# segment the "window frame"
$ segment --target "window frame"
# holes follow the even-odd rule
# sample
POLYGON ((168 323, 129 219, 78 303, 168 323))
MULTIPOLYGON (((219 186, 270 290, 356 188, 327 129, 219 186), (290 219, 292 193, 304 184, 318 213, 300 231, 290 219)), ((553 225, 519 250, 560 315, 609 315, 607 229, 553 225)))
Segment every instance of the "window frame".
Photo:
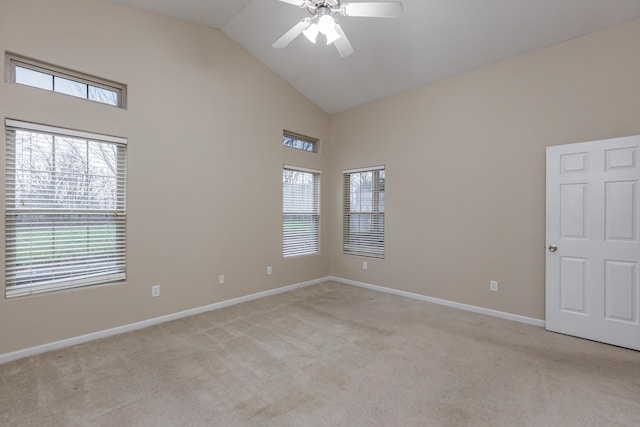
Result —
POLYGON ((117 108, 126 109, 126 99, 127 85, 106 79, 43 62, 11 53, 5 53, 6 74, 5 72, 8 83, 39 89, 44 91, 68 96, 117 108), (16 79, 16 67, 23 68, 52 76, 55 82, 55 77, 61 78, 85 85, 87 85, 87 97, 78 96, 53 89, 47 89, 18 82, 16 79), (113 92, 117 95, 117 101, 115 105, 113 104, 94 99, 89 98, 89 87, 93 87, 113 92))
MULTIPOLYGON (((6 118, 5 123, 6 146, 5 159, 7 178, 5 185, 5 297, 10 298, 60 290, 122 281, 126 280, 126 232, 127 139, 123 138, 26 122, 6 118), (17 193, 18 183, 17 174, 19 170, 17 158, 18 153, 17 138, 18 131, 51 137, 51 148, 55 151, 58 137, 63 141, 84 141, 89 149, 91 143, 114 145, 115 173, 111 178, 115 184, 114 208, 97 208, 88 202, 80 202, 81 207, 32 206, 18 205, 17 193), (39 238, 33 231, 44 217, 46 226, 51 229, 51 240, 36 240, 35 248, 29 247, 27 254, 29 261, 21 265, 18 259, 20 252, 17 242, 21 233, 26 233, 30 243, 39 238), (39 272, 33 267, 34 259, 41 255, 33 255, 38 251, 49 251, 39 272), (78 248, 78 242, 84 245, 84 255, 75 248, 72 257, 59 254, 65 251, 64 246, 78 248), (62 230, 80 238, 71 240, 67 237, 57 241, 55 235, 62 230), (104 226, 113 227, 113 235, 104 236, 104 226), (97 238, 91 228, 97 226, 100 234, 97 238), (57 269, 63 271, 58 278, 53 271, 57 269), (29 222, 21 227, 20 217, 29 222), (98 249, 97 258, 91 251, 98 249), (36 278, 42 272, 44 277, 36 278)), ((68 172, 60 172, 52 165, 49 171, 32 166, 28 170, 22 169, 29 177, 35 174, 68 174, 68 172)), ((83 177, 96 177, 105 175, 89 171, 89 157, 83 177)))
POLYGON ((283 147, 290 148, 311 153, 319 153, 319 140, 308 136, 286 130, 283 130, 283 147), (295 146, 286 142, 287 138, 288 139, 300 142, 304 144, 309 144, 310 149, 295 146))
POLYGON ((321 171, 289 165, 284 165, 282 169, 283 176, 282 209, 282 256, 287 259, 296 257, 317 255, 320 253, 321 245, 320 221, 321 217, 320 207, 321 175, 321 171), (313 182, 313 197, 311 210, 305 211, 303 210, 294 212, 286 211, 285 206, 287 202, 285 186, 285 175, 286 171, 297 172, 311 175, 313 182), (300 236, 292 238, 293 241, 287 242, 287 217, 312 216, 311 222, 313 229, 313 235, 309 240, 301 239, 300 236))
POLYGON ((386 173, 385 166, 375 166, 343 171, 343 254, 385 259, 385 209, 386 185, 386 173), (370 210, 363 210, 357 211, 352 209, 352 192, 351 183, 353 175, 371 173, 371 193, 370 210), (355 216, 364 217, 370 217, 371 229, 367 232, 358 232, 352 231, 352 223, 355 216))

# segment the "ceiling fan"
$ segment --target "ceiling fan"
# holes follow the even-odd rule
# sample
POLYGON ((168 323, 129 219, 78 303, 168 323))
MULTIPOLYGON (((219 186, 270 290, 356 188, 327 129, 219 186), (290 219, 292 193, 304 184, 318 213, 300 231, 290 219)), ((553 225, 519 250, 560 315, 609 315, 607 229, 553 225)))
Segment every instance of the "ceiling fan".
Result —
POLYGON ((325 35, 327 45, 334 44, 341 57, 348 57, 353 53, 353 49, 339 23, 333 16, 339 15, 350 17, 369 17, 392 18, 398 17, 403 9, 401 1, 343 3, 339 0, 279 0, 279 1, 307 9, 312 16, 305 17, 271 45, 275 48, 284 48, 302 33, 306 38, 315 44, 319 33, 325 35))

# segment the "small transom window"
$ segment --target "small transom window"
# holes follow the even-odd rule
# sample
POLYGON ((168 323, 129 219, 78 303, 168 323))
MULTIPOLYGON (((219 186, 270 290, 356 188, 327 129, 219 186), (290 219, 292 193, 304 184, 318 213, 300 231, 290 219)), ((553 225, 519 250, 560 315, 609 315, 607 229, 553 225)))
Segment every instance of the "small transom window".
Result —
POLYGON ((126 86, 121 84, 52 65, 10 54, 7 55, 10 83, 20 84, 89 100, 118 107, 125 108, 125 98, 126 86))
POLYGON ((305 151, 312 152, 317 152, 318 144, 318 140, 314 138, 298 134, 284 130, 283 133, 283 146, 289 147, 305 151))

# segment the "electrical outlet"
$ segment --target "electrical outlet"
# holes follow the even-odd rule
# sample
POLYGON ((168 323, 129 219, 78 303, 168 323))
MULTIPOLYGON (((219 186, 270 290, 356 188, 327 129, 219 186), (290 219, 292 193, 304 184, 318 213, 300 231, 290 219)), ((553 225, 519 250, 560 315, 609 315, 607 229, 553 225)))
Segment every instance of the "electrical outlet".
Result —
POLYGON ((272 266, 267 266, 266 273, 268 275, 272 275, 272 266))
POLYGON ((368 268, 368 263, 367 261, 363 261, 362 266, 363 270, 367 270, 368 268))
POLYGON ((491 280, 490 283, 490 290, 493 291, 498 291, 498 282, 494 280, 491 280))
POLYGON ((160 294, 160 285, 153 285, 152 288, 152 297, 158 297, 160 294))
POLYGON ((224 284, 225 279, 224 276, 225 275, 220 274, 218 280, 219 284, 224 284))

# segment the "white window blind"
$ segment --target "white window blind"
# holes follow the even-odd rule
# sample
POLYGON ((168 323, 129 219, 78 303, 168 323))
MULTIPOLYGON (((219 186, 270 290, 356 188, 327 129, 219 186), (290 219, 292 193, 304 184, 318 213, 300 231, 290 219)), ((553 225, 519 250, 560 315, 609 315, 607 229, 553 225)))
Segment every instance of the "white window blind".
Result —
POLYGON ((5 266, 6 296, 10 297, 126 279, 126 139, 10 120, 6 120, 5 238, 6 242, 5 266))
POLYGON ((348 254, 380 258, 384 258, 385 252, 384 236, 385 174, 384 167, 371 167, 373 168, 344 171, 343 242, 343 253, 348 254))
POLYGON ((320 187, 320 173, 316 171, 285 166, 283 172, 283 257, 315 254, 319 253, 319 245, 320 211, 319 207, 320 187))

